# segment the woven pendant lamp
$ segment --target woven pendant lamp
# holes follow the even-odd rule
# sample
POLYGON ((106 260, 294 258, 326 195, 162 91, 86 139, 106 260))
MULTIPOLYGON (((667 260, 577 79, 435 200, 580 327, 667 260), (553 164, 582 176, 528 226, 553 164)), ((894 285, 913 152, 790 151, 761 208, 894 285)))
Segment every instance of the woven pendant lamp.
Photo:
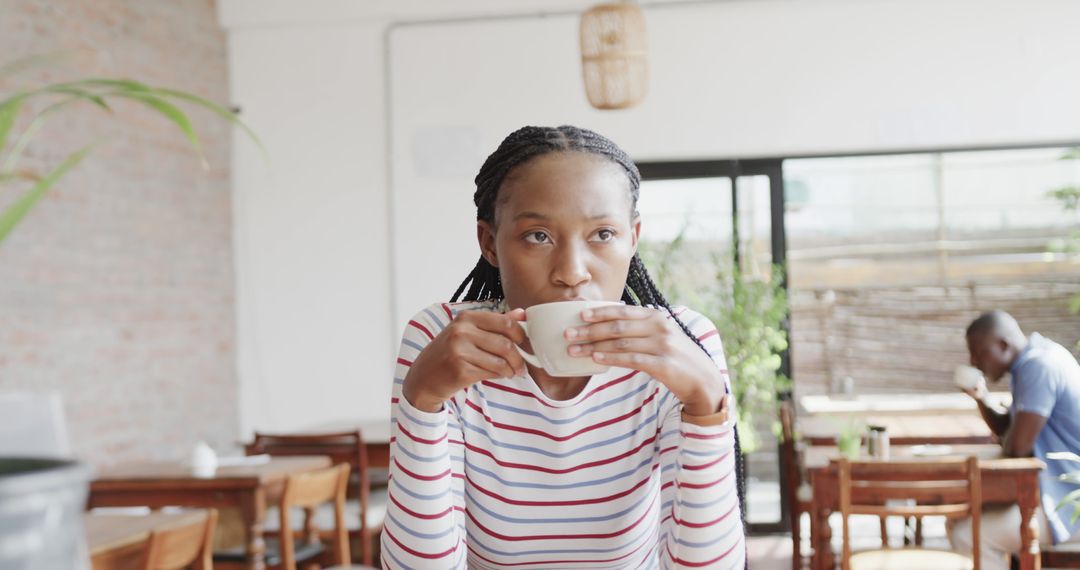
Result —
POLYGON ((646 95, 648 79, 647 43, 644 13, 638 5, 630 3, 613 3, 594 6, 582 15, 580 30, 581 50, 584 80, 587 97, 592 106, 599 109, 621 109, 631 107, 641 102, 646 95))

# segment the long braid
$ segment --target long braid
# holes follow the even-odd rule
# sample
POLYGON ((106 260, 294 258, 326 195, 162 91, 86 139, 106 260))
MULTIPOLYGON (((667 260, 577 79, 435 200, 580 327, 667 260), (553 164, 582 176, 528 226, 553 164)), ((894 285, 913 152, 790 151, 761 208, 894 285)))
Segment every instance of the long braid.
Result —
MULTIPOLYGON (((485 161, 475 179, 476 189, 473 199, 477 209, 477 218, 494 226, 499 190, 514 168, 544 154, 559 152, 583 152, 601 156, 621 166, 625 171, 630 183, 632 211, 636 211, 640 190, 640 172, 630 156, 612 141, 590 130, 566 125, 555 128, 527 126, 511 133, 485 161)), ((675 313, 665 297, 656 286, 640 258, 636 254, 632 258, 622 299, 627 304, 652 306, 666 311, 685 334, 707 353, 705 347, 675 313)), ((451 297, 451 301, 473 301, 502 300, 504 296, 499 271, 482 256, 451 297)), ((739 436, 737 428, 734 433, 736 460, 736 482, 742 520, 745 530, 746 518, 744 467, 739 436)))

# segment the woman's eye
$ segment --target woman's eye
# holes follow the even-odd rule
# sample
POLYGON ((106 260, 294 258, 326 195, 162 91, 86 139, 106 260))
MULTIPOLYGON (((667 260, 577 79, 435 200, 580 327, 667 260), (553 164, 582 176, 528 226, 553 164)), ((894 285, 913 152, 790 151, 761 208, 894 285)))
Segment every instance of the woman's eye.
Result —
POLYGON ((595 233, 595 240, 603 242, 609 241, 614 238, 615 234, 614 230, 606 229, 602 229, 595 233))
POLYGON ((548 243, 550 240, 548 236, 545 232, 540 231, 530 232, 531 233, 526 234, 525 238, 527 242, 537 244, 541 244, 548 243))

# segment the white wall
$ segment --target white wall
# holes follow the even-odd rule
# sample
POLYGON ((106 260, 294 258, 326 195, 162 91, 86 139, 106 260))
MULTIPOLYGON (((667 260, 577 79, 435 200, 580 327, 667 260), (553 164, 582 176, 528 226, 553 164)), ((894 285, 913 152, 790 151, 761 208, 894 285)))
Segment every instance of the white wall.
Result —
POLYGON ((450 294, 476 259, 471 180, 483 159, 509 131, 521 125, 574 123, 604 132, 640 159, 758 156, 1057 141, 1080 139, 1080 36, 1071 29, 1080 18, 1080 2, 1043 0, 1021 3, 999 0, 762 0, 679 5, 669 2, 647 7, 652 71, 651 94, 642 106, 625 112, 595 112, 584 101, 578 59, 575 15, 416 23, 417 19, 535 12, 584 7, 591 2, 461 2, 308 2, 224 0, 219 13, 229 29, 234 99, 271 146, 272 174, 238 142, 236 165, 238 264, 243 425, 309 423, 320 417, 375 417, 385 414, 395 330, 416 309, 450 294), (297 387, 297 376, 316 379, 326 392, 297 387), (382 95, 387 88, 391 96, 390 116, 385 116, 382 95), (385 127, 389 124, 392 155, 387 156, 385 127), (389 64, 390 85, 384 85, 384 57, 389 64), (394 263, 381 240, 391 241, 394 263))

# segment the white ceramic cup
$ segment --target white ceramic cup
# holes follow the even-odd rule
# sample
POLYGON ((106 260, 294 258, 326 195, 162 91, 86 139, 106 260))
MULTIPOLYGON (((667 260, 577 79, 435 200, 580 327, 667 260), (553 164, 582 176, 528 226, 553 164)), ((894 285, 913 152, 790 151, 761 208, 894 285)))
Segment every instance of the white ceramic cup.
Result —
POLYGON ((586 324, 581 318, 581 314, 584 310, 604 306, 622 304, 617 302, 603 301, 565 301, 535 305, 526 309, 526 322, 519 322, 529 338, 534 354, 530 354, 519 346, 518 350, 528 363, 542 368, 550 375, 560 377, 589 376, 606 372, 609 366, 596 363, 591 356, 572 356, 568 354, 568 347, 572 344, 565 338, 564 333, 568 328, 582 326, 586 324))
POLYGON ((973 390, 985 381, 984 380, 982 372, 972 366, 964 365, 960 365, 955 368, 954 375, 954 382, 959 388, 967 390, 973 390))

